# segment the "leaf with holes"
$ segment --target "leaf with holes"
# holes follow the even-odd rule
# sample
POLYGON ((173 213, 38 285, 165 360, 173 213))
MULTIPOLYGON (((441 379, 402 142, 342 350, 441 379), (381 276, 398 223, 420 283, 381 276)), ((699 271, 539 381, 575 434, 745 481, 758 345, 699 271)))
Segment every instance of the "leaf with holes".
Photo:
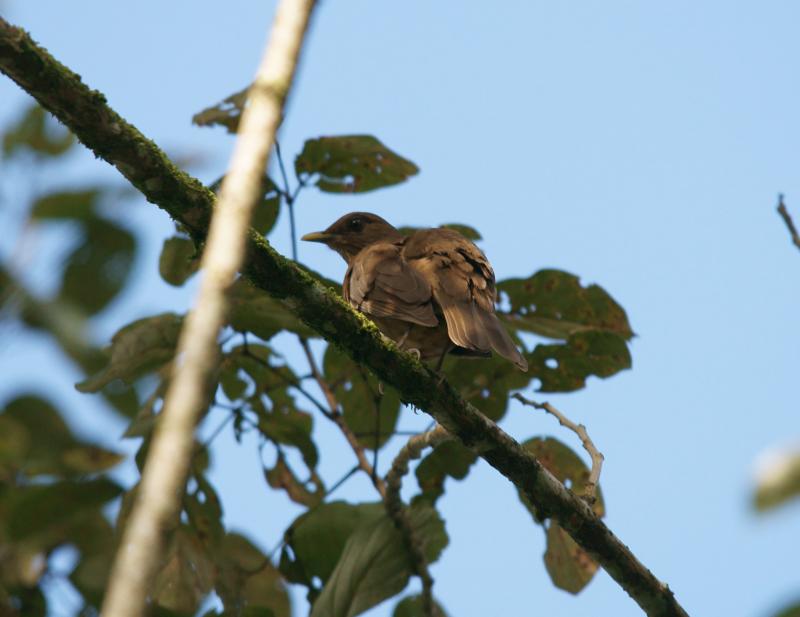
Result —
POLYGON ((546 569, 555 586, 573 594, 579 593, 591 580, 599 568, 597 564, 556 522, 551 521, 546 533, 547 546, 544 558, 546 569))
POLYGON ((172 313, 165 313, 135 321, 118 331, 112 338, 107 364, 99 373, 75 385, 80 392, 96 392, 115 379, 121 379, 129 383, 148 372, 170 361, 174 355, 183 317, 172 313))
POLYGON ((277 460, 273 468, 264 470, 265 479, 271 488, 284 490, 293 502, 309 507, 313 507, 319 504, 325 496, 324 486, 316 471, 310 469, 310 478, 308 482, 304 483, 299 480, 287 463, 283 454, 279 453, 277 460), (309 489, 309 485, 313 485, 313 491, 309 489))
POLYGON ((295 169, 299 178, 306 180, 313 176, 317 176, 316 185, 322 191, 336 193, 350 193, 365 192, 400 183, 419 171, 415 164, 392 151, 372 135, 344 135, 322 137, 306 140, 302 151, 295 161, 295 169))
POLYGON ((414 500, 414 504, 422 500, 433 504, 444 492, 444 483, 446 478, 450 477, 460 480, 464 479, 478 456, 458 441, 450 440, 439 445, 424 458, 416 468, 415 473, 421 492, 414 500))
POLYGON ((159 274, 164 281, 173 286, 180 286, 199 269, 199 256, 193 242, 188 237, 174 236, 165 239, 159 259, 159 274))
POLYGON ((333 345, 328 345, 323 360, 323 370, 325 379, 329 383, 342 409, 344 421, 363 446, 373 450, 382 447, 391 437, 396 425, 400 409, 400 399, 396 390, 388 385, 383 386, 383 395, 380 394, 379 381, 363 367, 353 361, 333 345))
POLYGON ((193 116, 192 121, 195 125, 201 126, 214 126, 216 125, 225 127, 229 133, 236 133, 242 112, 246 103, 250 86, 228 96, 222 101, 214 105, 204 109, 193 116))
POLYGON ((503 315, 507 324, 512 328, 528 331, 551 338, 566 339, 572 334, 588 330, 601 330, 614 333, 627 340, 634 336, 625 311, 606 291, 597 285, 581 286, 578 277, 566 272, 548 269, 539 271, 527 279, 508 279, 497 283, 498 292, 507 295, 511 309, 503 315))
MULTIPOLYGON (((265 175, 262 180, 262 184, 260 193, 261 198, 255 207, 251 221, 251 226, 263 235, 267 235, 273 228, 277 220, 280 207, 281 195, 275 183, 269 176, 265 175)), ((209 185, 209 189, 218 194, 221 187, 224 176, 209 185)))
POLYGON ((623 338, 613 332, 592 330, 578 332, 569 336, 565 344, 537 345, 533 352, 525 355, 528 361, 530 375, 541 380, 540 392, 564 392, 577 390, 585 386, 587 377, 591 375, 606 378, 620 371, 631 367, 632 362, 629 350, 623 338))
MULTIPOLYGON (((311 617, 353 617, 402 591, 406 586, 413 571, 410 557, 401 533, 384 512, 379 518, 361 526, 351 535, 334 570, 312 608, 311 617)), ((408 509, 411 526, 422 545, 422 550, 428 564, 437 560, 448 540, 443 521, 432 507, 421 506, 408 509)))

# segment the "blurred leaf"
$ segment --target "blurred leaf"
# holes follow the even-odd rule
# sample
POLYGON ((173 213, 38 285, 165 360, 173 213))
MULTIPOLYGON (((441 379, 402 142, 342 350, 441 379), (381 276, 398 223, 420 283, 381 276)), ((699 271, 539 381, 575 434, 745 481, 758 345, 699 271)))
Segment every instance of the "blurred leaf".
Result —
POLYGON ((216 590, 226 609, 232 615, 248 615, 259 616, 265 614, 277 617, 291 617, 291 609, 289 596, 280 574, 267 557, 245 537, 235 533, 229 533, 224 537, 221 550, 217 560, 217 569, 216 590))
POLYGON ((199 269, 199 256, 191 239, 179 236, 165 239, 159 259, 159 273, 163 280, 173 286, 180 286, 199 269))
POLYGON ((800 601, 797 601, 786 607, 774 615, 774 617, 800 617, 800 601))
POLYGON ((573 594, 579 593, 591 580, 597 571, 599 565, 556 523, 552 520, 546 533, 547 541, 547 547, 544 558, 547 571, 555 586, 573 594))
POLYGON ((103 219, 91 218, 83 222, 84 236, 77 248, 67 257, 62 283, 58 296, 59 300, 69 302, 91 314, 99 312, 121 291, 132 266, 135 247, 135 240, 131 233, 103 219))
POLYGON ((248 382, 239 375, 240 367, 237 362, 239 358, 226 353, 220 367, 220 384, 226 397, 231 401, 236 401, 243 397, 247 390, 248 382))
MULTIPOLYGON (((554 476, 577 495, 583 495, 590 475, 590 470, 580 457, 570 448, 555 438, 543 438, 535 437, 527 440, 521 444, 524 449, 529 452, 554 476)), ((592 507, 595 514, 602 517, 605 513, 604 501, 599 485, 596 494, 596 499, 592 507)), ((520 499, 533 515, 536 521, 541 521, 540 516, 524 495, 518 492, 520 499)))
POLYGON ((99 609, 104 594, 116 547, 113 529, 101 512, 98 510, 90 516, 84 517, 70 530, 69 542, 75 544, 81 555, 75 567, 69 576, 69 580, 83 596, 85 601, 99 609))
POLYGON ((569 273, 557 270, 542 270, 526 279, 508 279, 497 283, 498 292, 507 294, 510 304, 510 310, 505 319, 511 327, 533 332, 550 338, 565 339, 572 334, 588 330, 605 330, 616 334, 627 340, 633 336, 625 311, 605 290, 594 284, 584 288, 580 284, 578 277, 569 273))
POLYGON ((135 321, 118 331, 112 338, 108 363, 100 372, 76 385, 77 389, 82 392, 96 392, 115 379, 121 379, 129 383, 146 373, 170 361, 174 354, 183 318, 173 313, 164 313, 135 321))
POLYGON ((524 373, 507 360, 496 354, 487 359, 463 359, 448 355, 442 370, 448 376, 448 380, 466 400, 477 406, 483 414, 496 422, 505 415, 510 391, 525 388, 537 373, 524 373))
POLYGON ((183 499, 183 508, 187 515, 188 521, 197 538, 210 550, 215 549, 222 540, 225 532, 222 520, 222 507, 216 491, 209 481, 201 473, 197 473, 192 476, 196 484, 193 491, 188 490, 183 499))
MULTIPOLYGON (((251 226, 263 235, 267 235, 273 228, 277 220, 279 212, 281 199, 281 195, 277 186, 269 176, 265 175, 262 180, 261 195, 261 200, 256 204, 251 222, 251 226)), ((211 184, 208 188, 218 195, 224 178, 223 176, 211 184)))
POLYGON ((186 525, 180 525, 172 534, 163 566, 154 580, 152 595, 153 601, 160 606, 175 612, 192 614, 197 610, 201 602, 213 587, 215 568, 214 564, 200 540, 186 525))
MULTIPOLYGON (((318 454, 316 446, 311 436, 313 421, 311 414, 293 409, 284 411, 278 410, 259 414, 258 426, 260 431, 268 438, 276 443, 294 446, 301 452, 304 461, 310 470, 315 467, 318 461, 318 454)), ((261 411, 256 408, 256 412, 261 411)))
POLYGON ((227 97, 222 101, 195 114, 192 119, 193 123, 199 126, 209 126, 220 125, 225 127, 229 133, 235 133, 238 128, 238 124, 247 99, 250 86, 249 86, 227 97))
POLYGON ((0 613, 13 617, 46 617, 51 614, 48 609, 47 600, 43 592, 40 587, 21 587, 7 590, 10 597, 4 597, 4 589, 0 586, 0 613))
POLYGON ((359 527, 381 517, 384 511, 381 503, 360 504, 356 505, 338 501, 323 504, 303 514, 294 521, 285 533, 286 545, 282 551, 280 563, 280 569, 290 582, 301 583, 310 586, 313 578, 318 577, 323 584, 327 581, 334 569, 351 534, 359 527))
POLYGON ((788 452, 775 456, 764 469, 760 472, 753 500, 755 508, 759 511, 765 511, 776 507, 791 499, 800 497, 800 452, 788 452))
POLYGON ((119 495, 123 491, 117 484, 106 478, 97 479, 83 482, 67 480, 45 485, 34 485, 25 487, 11 504, 7 521, 7 530, 10 537, 17 540, 21 540, 54 526, 62 526, 68 523, 70 518, 84 511, 98 508, 119 495))
POLYGON ((62 455, 62 462, 70 469, 79 473, 93 473, 105 471, 115 466, 124 460, 124 456, 97 446, 86 445, 82 445, 65 450, 62 455))
POLYGON ((400 396, 392 386, 383 385, 384 396, 379 395, 379 380, 360 365, 353 361, 336 347, 328 344, 323 359, 323 370, 326 381, 330 384, 342 409, 344 421, 364 447, 374 450, 383 446, 391 437, 395 429, 400 410, 400 396))
POLYGON ((319 189, 326 192, 339 193, 365 192, 402 182, 419 171, 415 164, 390 150, 374 137, 369 135, 341 135, 306 140, 302 151, 295 161, 295 169, 299 178, 306 179, 314 175, 319 174, 316 184, 319 189))
POLYGON ((254 287, 244 279, 240 278, 231 287, 228 294, 230 304, 229 311, 229 323, 234 330, 241 332, 250 332, 266 341, 283 330, 287 330, 308 338, 314 338, 320 336, 297 318, 294 312, 270 296, 265 292, 254 287))
POLYGON ((6 480, 8 476, 14 475, 14 471, 23 467, 30 444, 29 433, 25 426, 8 414, 1 414, 0 419, 0 480, 6 480))
POLYGON ((296 503, 309 507, 317 506, 325 496, 324 484, 312 468, 310 480, 306 483, 300 481, 287 464, 283 455, 279 453, 275 466, 271 469, 265 469, 264 474, 270 488, 285 490, 289 498, 296 503), (314 491, 310 490, 307 485, 313 485, 314 491))
MULTIPOLYGON (((400 531, 396 529, 393 521, 384 513, 377 519, 361 525, 348 539, 338 563, 312 608, 311 617, 352 617, 361 613, 402 591, 413 573, 410 559, 400 531)), ((448 542, 443 521, 432 507, 411 507, 408 512, 415 534, 422 544, 428 564, 434 562, 448 542)))
POLYGON ((94 218, 93 214, 96 203, 100 193, 98 189, 89 189, 80 191, 61 191, 42 196, 34 202, 31 210, 30 217, 35 220, 86 220, 94 218))
POLYGON ((477 455, 459 442, 452 440, 438 445, 434 450, 424 457, 415 470, 415 474, 422 493, 414 499, 415 505, 421 498, 432 504, 444 493, 444 482, 448 476, 460 480, 464 479, 468 473, 471 466, 477 460, 477 455))
POLYGON ((6 157, 12 156, 22 149, 29 149, 40 155, 57 156, 67 151, 75 142, 74 135, 53 122, 46 122, 49 116, 42 107, 37 104, 32 104, 27 110, 17 125, 6 131, 3 140, 3 152, 6 157))
POLYGON ((566 344, 538 345, 532 353, 526 354, 530 375, 537 377, 541 380, 540 392, 562 392, 573 391, 584 387, 588 376, 593 375, 604 378, 611 376, 620 371, 631 367, 631 357, 625 341, 618 335, 611 332, 593 330, 578 332, 569 336, 566 344))
MULTIPOLYGON (((427 617, 423 607, 423 600, 421 595, 413 595, 402 599, 395 607, 392 613, 392 617, 427 617)), ((434 615, 441 617, 448 617, 443 608, 434 600, 434 615)))

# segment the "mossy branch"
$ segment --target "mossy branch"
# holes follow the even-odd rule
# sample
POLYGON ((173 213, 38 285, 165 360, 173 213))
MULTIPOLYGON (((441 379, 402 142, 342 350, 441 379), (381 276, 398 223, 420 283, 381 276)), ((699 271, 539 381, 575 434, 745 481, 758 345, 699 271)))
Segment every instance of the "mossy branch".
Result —
MULTIPOLYGON (((255 285, 287 304, 303 321, 358 362, 366 365, 383 381, 397 388, 404 402, 430 413, 443 427, 509 479, 545 516, 552 517, 601 565, 650 616, 686 616, 669 587, 657 579, 591 510, 584 501, 563 486, 512 438, 462 398, 446 381, 392 344, 384 341, 374 325, 347 306, 337 294, 321 285, 272 248, 268 242, 251 229, 247 242, 247 258, 242 271, 255 285)), ((115 166, 148 199, 185 227, 196 241, 202 242, 207 232, 215 196, 197 180, 178 169, 159 148, 109 107, 103 95, 85 86, 78 77, 30 39, 27 33, 0 18, 0 69, 70 129, 94 154, 115 166)))

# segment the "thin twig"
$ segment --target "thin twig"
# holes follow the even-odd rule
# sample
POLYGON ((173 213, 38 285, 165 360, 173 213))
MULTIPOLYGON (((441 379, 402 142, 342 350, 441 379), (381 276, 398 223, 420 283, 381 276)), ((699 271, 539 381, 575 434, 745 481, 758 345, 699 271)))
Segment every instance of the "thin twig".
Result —
POLYGON ((291 192, 279 142, 275 141, 275 152, 284 186, 282 193, 286 202, 289 213, 290 225, 290 230, 292 257, 294 261, 298 260, 297 238, 294 211, 294 202, 299 192, 303 185, 299 183, 295 192, 291 192))
POLYGON ((304 337, 298 337, 307 359, 313 376, 324 395, 329 406, 329 413, 325 415, 338 426, 356 456, 359 466, 369 477, 382 499, 386 499, 386 486, 382 478, 377 475, 373 466, 368 460, 364 449, 351 429, 346 423, 340 410, 338 401, 333 391, 319 369, 308 342, 304 337))
POLYGON ((779 203, 777 209, 779 214, 785 223, 789 231, 792 241, 797 248, 800 249, 800 235, 783 201, 783 194, 779 194, 779 203))
POLYGON ((548 402, 538 403, 527 398, 516 392, 513 397, 525 405, 543 410, 557 418, 559 424, 573 431, 580 439, 584 448, 591 457, 592 464, 590 474, 584 489, 583 498, 588 502, 593 504, 596 499, 597 488, 604 458, 603 454, 596 448, 583 424, 576 424, 570 420, 548 402))
POLYGON ((453 438, 442 426, 438 425, 431 430, 410 438, 393 460, 391 468, 386 477, 387 494, 385 500, 386 511, 400 530, 412 560, 415 572, 422 581, 422 596, 423 610, 426 617, 434 617, 437 613, 432 594, 433 580, 430 574, 422 545, 411 524, 407 509, 400 495, 403 476, 408 473, 410 460, 419 458, 426 447, 434 447, 453 438))
POLYGON ((218 204, 212 219, 200 266, 204 274, 195 308, 188 314, 179 338, 173 376, 145 465, 138 495, 114 561, 102 614, 115 617, 137 617, 143 614, 150 583, 161 560, 164 530, 178 514, 182 489, 186 483, 197 421, 207 402, 207 387, 218 357, 217 338, 224 320, 227 291, 244 260, 246 234, 262 183, 263 173, 281 118, 285 101, 292 81, 315 0, 282 0, 278 8, 267 46, 244 112, 228 173, 223 181, 218 204))

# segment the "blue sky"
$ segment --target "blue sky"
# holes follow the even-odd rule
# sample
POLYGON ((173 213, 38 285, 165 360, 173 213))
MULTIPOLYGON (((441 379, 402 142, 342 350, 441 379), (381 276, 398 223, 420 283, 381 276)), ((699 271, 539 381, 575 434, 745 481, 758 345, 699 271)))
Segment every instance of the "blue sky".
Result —
MULTIPOLYGON (((800 257, 773 208, 779 191, 800 220, 798 57, 800 6, 792 2, 608 2, 396 3, 353 0, 320 4, 281 137, 285 153, 298 152, 307 136, 370 132, 419 165, 421 174, 402 186, 361 196, 329 196, 306 191, 297 206, 300 233, 319 229, 349 210, 373 210, 396 224, 432 225, 458 221, 479 228, 498 277, 523 276, 546 266, 564 269, 605 287, 623 304, 638 335, 632 345, 634 369, 605 381, 592 379, 584 391, 547 398, 586 427, 607 458, 602 479, 610 526, 657 576, 668 582, 691 615, 763 616, 800 591, 797 561, 800 515, 798 503, 759 518, 748 507, 755 459, 767 448, 798 443, 800 257)), ((203 158, 197 174, 208 182, 223 173, 233 140, 221 131, 191 127, 191 114, 249 83, 259 59, 274 3, 142 0, 135 3, 5 0, 4 17, 29 29, 34 38, 106 96, 113 107, 172 154, 203 158)), ((452 542, 433 569, 437 595, 452 615, 639 615, 637 606, 602 572, 578 598, 553 589, 542 567, 543 535, 520 506, 510 485, 483 463, 462 483, 451 483, 441 505, 452 542)), ((23 387, 45 387, 69 408, 74 429, 99 439, 122 433, 122 423, 100 413, 98 403, 70 387, 81 376, 41 337, 4 336, 0 348, 0 400, 23 387), (52 377, 39 374, 43 362, 54 366, 52 377)), ((228 524, 248 530, 265 547, 273 545, 297 510, 264 488, 253 442, 239 447, 226 435, 215 460, 214 481, 222 490, 228 524)), ((118 217, 144 235, 144 256, 137 266, 134 286, 115 302, 94 333, 102 341, 133 318, 190 306, 195 286, 173 291, 156 277, 160 242, 173 231, 167 216, 141 200, 121 203, 118 217)), ((514 406, 502 425, 520 440, 544 432, 578 445, 549 418, 514 406)), ((339 436, 319 422, 323 466, 330 481, 352 464, 339 436)), ((85 153, 74 157, 59 183, 116 178, 115 171, 85 153)), ((344 263, 322 246, 300 246, 300 259, 331 277, 341 278, 344 263)), ((5 78, 0 81, 0 120, 5 126, 26 98, 5 78)), ((34 260, 28 275, 32 285, 47 286, 46 266, 34 260)), ((363 499, 369 490, 356 480, 340 492, 342 498, 363 499)), ((288 253, 288 226, 283 216, 273 242, 288 253)), ((405 411, 402 428, 423 427, 426 419, 405 411)), ((2 256, 13 250, 15 233, 0 238, 2 256)), ((34 250, 48 241, 45 233, 33 238, 34 250)), ((368 614, 389 615, 391 603, 368 614)))

